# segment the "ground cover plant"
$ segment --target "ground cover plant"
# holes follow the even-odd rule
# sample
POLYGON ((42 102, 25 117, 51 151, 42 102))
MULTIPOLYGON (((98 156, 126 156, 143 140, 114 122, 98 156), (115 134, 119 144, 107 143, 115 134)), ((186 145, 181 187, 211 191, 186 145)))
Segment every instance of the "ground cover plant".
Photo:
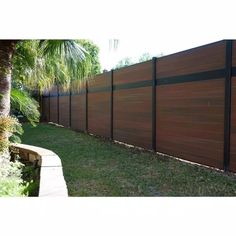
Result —
POLYGON ((59 155, 62 161, 65 179, 67 183, 70 196, 236 196, 236 177, 232 174, 225 174, 219 171, 214 170, 182 162, 171 158, 159 156, 153 153, 125 147, 106 140, 68 129, 46 124, 40 124, 35 128, 26 123, 23 127, 25 131, 22 138, 24 143, 38 146, 50 149, 59 155))

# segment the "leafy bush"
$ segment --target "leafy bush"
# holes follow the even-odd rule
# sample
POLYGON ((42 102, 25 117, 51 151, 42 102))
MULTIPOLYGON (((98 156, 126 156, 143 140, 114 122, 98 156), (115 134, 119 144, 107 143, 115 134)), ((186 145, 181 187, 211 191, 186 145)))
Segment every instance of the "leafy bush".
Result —
POLYGON ((26 162, 23 168, 22 173, 22 177, 25 182, 27 182, 27 186, 25 188, 25 192, 27 192, 27 195, 30 196, 38 196, 39 192, 39 178, 40 168, 37 166, 31 164, 33 163, 27 162, 26 162))
POLYGON ((0 178, 0 197, 9 196, 15 197, 22 196, 26 196, 25 191, 26 186, 24 184, 22 179, 20 178, 9 177, 7 178, 0 178))
POLYGON ((6 116, 0 115, 0 164, 4 157, 7 157, 8 160, 10 158, 9 153, 8 148, 9 150, 10 141, 19 142, 20 142, 20 138, 15 134, 22 134, 23 132, 23 130, 20 123, 18 122, 17 118, 10 116, 6 116), (11 137, 11 141, 10 139, 11 137))
POLYGON ((13 162, 11 161, 6 161, 1 163, 0 168, 0 195, 1 197, 6 196, 15 196, 13 197, 20 196, 26 196, 27 194, 26 190, 28 186, 28 183, 24 182, 21 177, 22 175, 22 169, 24 165, 17 160, 13 162))
POLYGON ((1 164, 0 174, 0 178, 14 177, 18 178, 22 177, 21 176, 22 169, 24 165, 17 160, 13 162, 12 161, 6 162, 6 161, 1 164))
POLYGON ((26 196, 25 190, 28 184, 24 182, 21 177, 22 173, 22 167, 25 166, 17 160, 13 161, 15 162, 10 161, 10 157, 9 148, 11 142, 9 138, 20 141, 20 139, 13 133, 21 134, 22 130, 21 126, 16 118, 9 116, 0 116, 0 196, 26 196))

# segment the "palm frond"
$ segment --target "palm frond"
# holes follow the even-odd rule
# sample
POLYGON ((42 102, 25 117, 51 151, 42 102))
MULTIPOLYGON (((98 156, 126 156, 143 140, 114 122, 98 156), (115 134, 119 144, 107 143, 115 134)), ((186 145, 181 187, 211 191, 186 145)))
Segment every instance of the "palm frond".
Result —
POLYGON ((41 40, 39 43, 39 48, 42 50, 43 56, 55 57, 62 57, 66 59, 67 60, 73 60, 75 63, 85 59, 85 54, 87 54, 86 50, 78 44, 77 44, 75 40, 41 40))
POLYGON ((19 111, 29 120, 32 125, 35 125, 38 121, 39 123, 40 114, 38 109, 39 107, 38 102, 30 96, 27 92, 17 89, 13 88, 11 91, 11 106, 13 111, 19 111))
POLYGON ((51 88, 55 84, 59 84, 68 90, 73 80, 84 80, 90 76, 92 64, 90 55, 74 40, 25 40, 18 46, 14 60, 13 77, 13 87, 22 88, 28 90, 38 90, 41 92, 46 89, 51 88))

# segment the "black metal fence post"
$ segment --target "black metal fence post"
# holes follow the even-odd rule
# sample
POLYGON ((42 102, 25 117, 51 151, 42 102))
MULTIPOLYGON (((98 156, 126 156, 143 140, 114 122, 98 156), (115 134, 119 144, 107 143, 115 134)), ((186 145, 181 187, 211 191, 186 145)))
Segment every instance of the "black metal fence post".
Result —
POLYGON ((40 110, 39 108, 40 112, 40 121, 43 121, 44 114, 42 113, 44 113, 43 104, 43 94, 39 92, 41 91, 39 90, 38 89, 38 94, 39 98, 40 110))
POLYGON ((60 110, 59 105, 59 95, 60 97, 59 92, 59 86, 57 83, 57 122, 59 125, 59 108, 60 110))
POLYGON ((113 140, 113 70, 111 70, 111 91, 110 106, 110 113, 111 111, 110 116, 110 139, 113 140))
POLYGON ((230 156, 230 140, 231 112, 231 84, 232 64, 232 40, 227 40, 226 43, 226 50, 225 69, 226 70, 225 77, 225 103, 224 122, 224 171, 228 171, 229 170, 230 156))
POLYGON ((85 90, 86 96, 86 105, 85 103, 86 107, 86 113, 85 111, 86 115, 86 130, 85 130, 88 134, 88 83, 86 79, 86 86, 85 90))
POLYGON ((49 89, 48 100, 48 122, 50 122, 50 91, 49 89))
POLYGON ((71 88, 71 83, 70 85, 69 98, 69 127, 71 127, 71 115, 72 111, 71 104, 71 98, 72 94, 70 93, 72 93, 71 88))
POLYGON ((157 58, 155 57, 153 57, 152 62, 152 149, 155 153, 156 151, 156 64, 157 58))

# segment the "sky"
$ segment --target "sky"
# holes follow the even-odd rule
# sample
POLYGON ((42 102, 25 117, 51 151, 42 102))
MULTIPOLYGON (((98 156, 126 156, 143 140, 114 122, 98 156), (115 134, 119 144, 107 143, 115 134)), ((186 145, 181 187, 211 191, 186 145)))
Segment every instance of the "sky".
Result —
POLYGON ((234 1, 228 0, 200 0, 196 1, 188 0, 180 0, 176 1, 172 0, 158 1, 141 1, 137 0, 135 5, 133 1, 126 1, 123 6, 121 1, 120 5, 115 7, 116 11, 108 15, 107 20, 112 19, 109 23, 111 27, 104 27, 112 30, 114 37, 119 39, 119 43, 117 51, 109 51, 109 46, 108 39, 100 35, 107 35, 107 31, 101 34, 99 34, 100 38, 93 37, 94 42, 100 47, 100 59, 103 69, 111 69, 121 59, 127 57, 131 57, 137 60, 143 53, 148 52, 152 55, 156 55, 162 53, 166 55, 180 51, 225 39, 236 39, 236 17, 234 5, 234 1), (127 10, 128 4, 130 8, 127 10))
POLYGON ((1 22, 6 22, 7 18, 7 24, 1 24, 0 38, 18 38, 37 39, 41 38, 58 39, 72 38, 70 39, 86 38, 90 39, 96 43, 100 49, 100 58, 102 69, 110 69, 117 64, 118 61, 125 57, 131 57, 135 60, 147 51, 152 55, 163 53, 165 55, 216 41, 223 39, 230 39, 236 38, 236 23, 235 4, 233 0, 121 0, 98 0, 100 1, 91 0, 82 1, 76 0, 56 0, 57 4, 52 0, 34 0, 35 4, 34 6, 31 0, 25 0, 19 1, 9 0, 0 5, 4 9, 11 9, 11 15, 16 17, 9 17, 8 11, 2 11, 0 16, 1 22), (119 39, 119 45, 117 51, 109 51, 109 39, 119 39), (27 3, 27 7, 20 11, 18 10, 22 7, 23 3, 27 3))
POLYGON ((109 39, 92 39, 94 43, 98 45, 100 49, 99 57, 102 68, 109 70, 113 68, 118 62, 124 58, 128 57, 132 58, 133 62, 137 63, 140 57, 144 53, 148 53, 152 56, 165 55, 188 49, 198 46, 216 41, 223 39, 224 38, 216 37, 208 38, 203 37, 196 40, 181 40, 174 44, 171 42, 168 43, 157 38, 146 38, 142 39, 136 38, 123 38, 119 40, 118 48, 115 50, 109 50, 109 39))

